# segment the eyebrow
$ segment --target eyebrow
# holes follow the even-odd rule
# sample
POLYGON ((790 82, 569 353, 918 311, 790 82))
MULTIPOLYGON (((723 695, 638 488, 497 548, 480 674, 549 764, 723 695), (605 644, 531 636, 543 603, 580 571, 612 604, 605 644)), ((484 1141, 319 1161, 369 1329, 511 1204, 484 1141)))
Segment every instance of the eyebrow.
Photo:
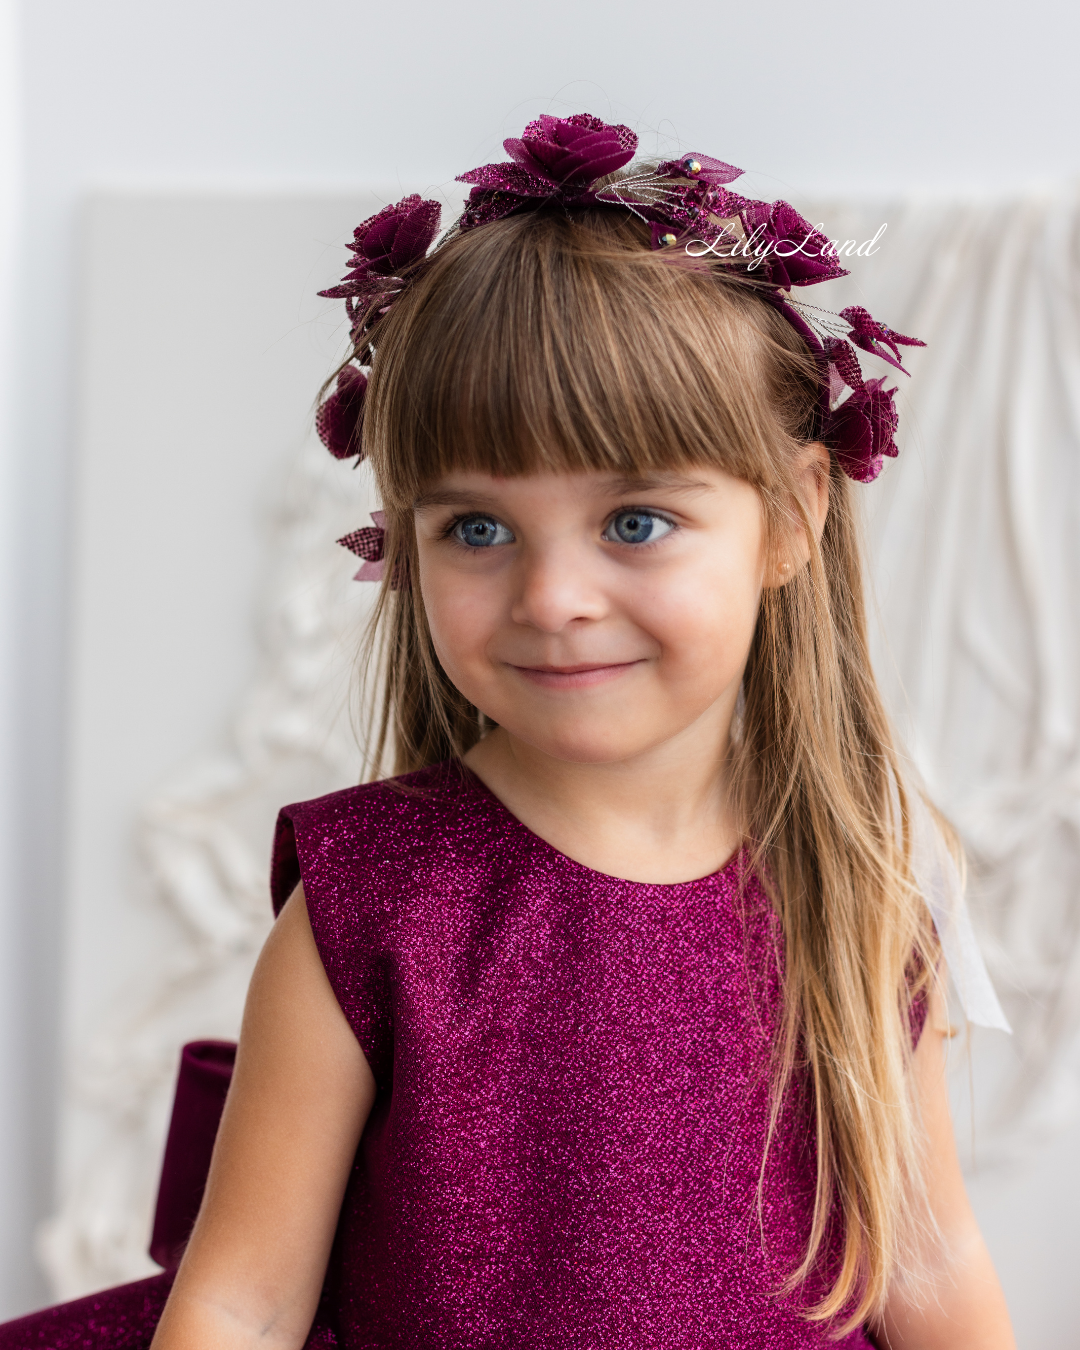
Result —
MULTIPOLYGON (((675 474, 659 474, 647 475, 621 475, 604 478, 592 486, 594 495, 623 495, 640 492, 661 491, 695 494, 711 490, 712 485, 675 474)), ((496 508, 499 504, 497 499, 486 493, 465 489, 436 488, 420 494, 414 500, 413 509, 418 511, 434 507, 467 505, 471 507, 496 508)))

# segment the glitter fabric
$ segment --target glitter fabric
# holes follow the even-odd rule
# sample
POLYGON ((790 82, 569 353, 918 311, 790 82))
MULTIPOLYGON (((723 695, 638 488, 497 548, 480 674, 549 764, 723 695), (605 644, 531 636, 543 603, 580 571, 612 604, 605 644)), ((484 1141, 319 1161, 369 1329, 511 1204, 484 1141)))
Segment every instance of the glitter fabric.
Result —
POLYGON ((716 1347, 781 1350, 870 1344, 860 1331, 839 1342, 799 1315, 800 1298, 776 1293, 805 1246, 813 1191, 812 1133, 795 1109, 784 1114, 757 1199, 768 1114, 768 1059, 779 994, 774 923, 767 901, 752 878, 740 892, 741 857, 700 881, 662 886, 614 879, 569 859, 528 830, 470 774, 440 767, 388 784, 366 785, 285 809, 279 822, 273 880, 278 907, 301 877, 318 946, 333 989, 369 1060, 379 1089, 346 1195, 326 1289, 341 1345, 352 1350, 405 1346, 418 1350, 716 1347))
MULTIPOLYGON (((710 1350, 869 1349, 862 1331, 838 1341, 799 1314, 821 1285, 785 1297, 777 1291, 805 1248, 813 1195, 814 1161, 810 1123, 793 1105, 783 1113, 764 1171, 769 1051, 780 995, 776 925, 766 899, 737 854, 720 872, 697 881, 663 886, 615 879, 572 861, 527 829, 469 772, 442 766, 392 782, 354 788, 284 809, 279 820, 272 873, 278 909, 302 877, 314 934, 332 987, 372 1067, 379 1090, 347 1189, 325 1288, 307 1350, 710 1350)), ((146 1350, 170 1284, 165 1275, 0 1326, 0 1350, 146 1350)))
POLYGON ((0 1347, 4 1350, 147 1350, 172 1284, 173 1275, 162 1275, 110 1289, 0 1325, 0 1347))

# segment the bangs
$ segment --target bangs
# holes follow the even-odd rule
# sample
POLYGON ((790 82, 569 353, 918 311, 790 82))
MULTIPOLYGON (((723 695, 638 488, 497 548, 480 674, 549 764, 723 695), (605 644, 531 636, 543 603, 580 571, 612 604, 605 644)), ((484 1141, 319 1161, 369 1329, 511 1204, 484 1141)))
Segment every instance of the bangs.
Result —
POLYGON ((682 250, 652 251, 649 228, 620 208, 597 207, 569 214, 559 211, 525 213, 453 236, 436 252, 372 335, 372 373, 364 424, 364 445, 387 505, 406 510, 424 487, 453 470, 477 470, 501 477, 553 471, 603 470, 637 474, 693 464, 713 464, 765 487, 781 441, 789 446, 815 407, 817 372, 811 356, 787 323, 742 280, 708 262, 690 259, 682 250), (805 391, 791 410, 792 389, 805 391))

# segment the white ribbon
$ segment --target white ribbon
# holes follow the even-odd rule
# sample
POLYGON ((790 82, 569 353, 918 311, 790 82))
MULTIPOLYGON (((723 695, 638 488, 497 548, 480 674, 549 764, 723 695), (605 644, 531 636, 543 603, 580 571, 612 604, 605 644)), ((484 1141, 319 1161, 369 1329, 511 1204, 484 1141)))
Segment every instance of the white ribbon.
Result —
POLYGON ((1011 1033, 1012 1029, 999 1002, 977 940, 965 899, 963 883, 954 859, 926 805, 916 790, 909 794, 909 813, 912 838, 911 866, 915 883, 925 898, 937 930, 943 954, 962 1008, 970 1023, 1011 1033))

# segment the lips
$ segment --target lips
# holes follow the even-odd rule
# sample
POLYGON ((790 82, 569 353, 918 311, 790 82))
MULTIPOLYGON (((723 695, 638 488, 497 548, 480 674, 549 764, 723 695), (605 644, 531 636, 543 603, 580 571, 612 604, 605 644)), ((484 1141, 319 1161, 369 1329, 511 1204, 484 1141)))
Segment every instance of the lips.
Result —
POLYGON ((546 665, 529 666, 515 665, 510 666, 531 683, 554 689, 574 689, 591 687, 618 678, 641 663, 637 660, 619 663, 582 663, 564 666, 546 665))

